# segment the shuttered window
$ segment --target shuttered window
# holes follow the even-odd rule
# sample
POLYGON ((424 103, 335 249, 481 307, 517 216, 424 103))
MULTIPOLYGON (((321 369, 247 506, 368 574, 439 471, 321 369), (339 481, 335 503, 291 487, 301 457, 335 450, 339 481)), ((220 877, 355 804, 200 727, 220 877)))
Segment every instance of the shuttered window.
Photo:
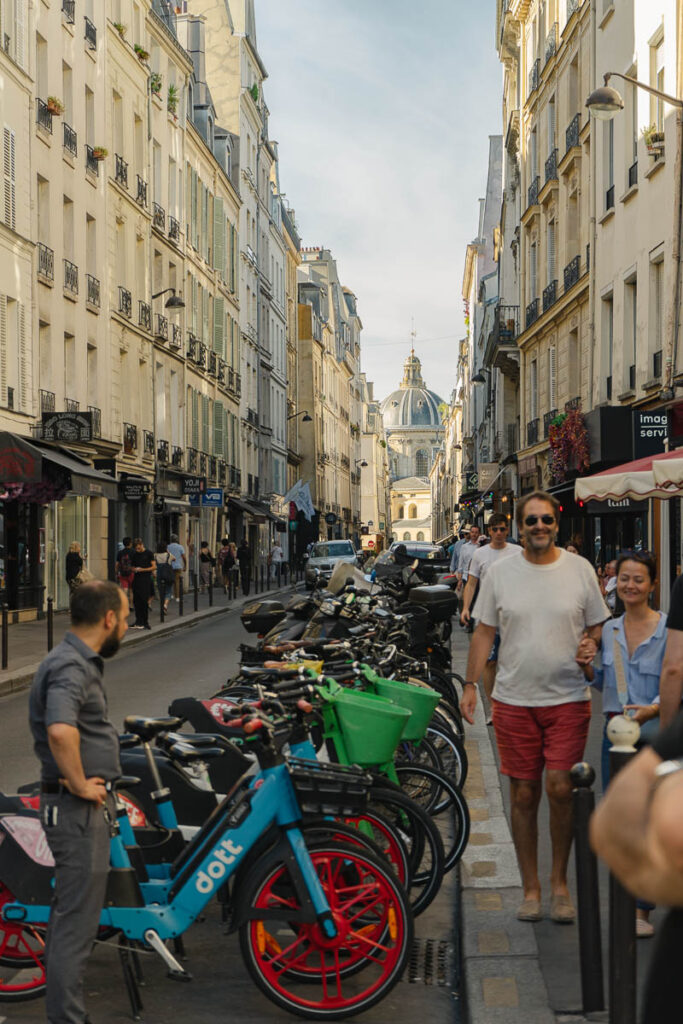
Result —
POLYGON ((216 296, 214 300, 214 319, 213 342, 213 349, 221 358, 225 358, 225 304, 224 299, 220 296, 216 296))
POLYGON ((201 417, 202 421, 202 429, 201 446, 204 453, 209 453, 210 449, 210 421, 209 398, 205 395, 201 395, 202 413, 201 417))
POLYGON ((548 382, 549 410, 556 410, 556 350, 555 346, 550 346, 548 352, 548 382))
POLYGON ((26 29, 25 25, 27 4, 25 0, 14 0, 14 30, 15 34, 14 47, 14 58, 19 66, 26 70, 26 29))
POLYGON ((555 239, 556 233, 554 219, 548 223, 547 232, 547 285, 556 279, 556 248, 555 239))
POLYGON ((215 197, 213 207, 213 266, 223 277, 225 270, 225 226, 224 205, 223 198, 215 197))
POLYGON ((198 329, 198 288, 196 280, 193 275, 191 278, 191 289, 192 311, 192 331, 196 336, 198 329))
POLYGON ((531 243, 529 259, 530 264, 529 269, 529 302, 531 302, 538 297, 537 288, 537 248, 535 243, 531 243))
POLYGON ((206 289, 202 289, 202 341, 208 345, 209 341, 209 294, 206 289))
POLYGON ((191 203, 190 220, 191 230, 190 241, 194 249, 198 251, 199 247, 197 207, 198 199, 198 182, 196 170, 191 169, 191 203))
POLYGON ((192 401, 192 440, 191 447, 198 449, 199 447, 199 394, 196 390, 192 389, 191 393, 192 401))
POLYGON ((15 133, 5 125, 3 132, 3 173, 4 195, 4 210, 3 219, 6 226, 14 230, 16 226, 16 181, 15 174, 16 170, 15 133))
POLYGON ((17 303, 17 328, 18 350, 19 392, 19 400, 18 409, 22 412, 30 412, 30 382, 29 378, 30 366, 27 350, 25 307, 23 303, 17 303))
POLYGON ((213 420, 213 454, 220 458, 224 458, 224 408, 222 402, 218 401, 214 401, 213 412, 214 413, 213 420))
POLYGON ((7 327, 7 296, 0 294, 0 406, 7 407, 7 350, 8 346, 7 327))
POLYGON ((530 366, 530 418, 533 422, 538 416, 538 368, 537 359, 532 359, 530 366))
POLYGON ((201 189, 201 253, 204 259, 208 261, 209 245, 208 220, 208 198, 209 194, 206 186, 202 184, 201 189))

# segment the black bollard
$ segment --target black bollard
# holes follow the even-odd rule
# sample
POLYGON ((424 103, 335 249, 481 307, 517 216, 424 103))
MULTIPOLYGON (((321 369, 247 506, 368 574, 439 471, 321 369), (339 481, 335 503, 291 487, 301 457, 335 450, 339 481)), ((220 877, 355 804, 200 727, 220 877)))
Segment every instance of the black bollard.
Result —
POLYGON ((278 561, 277 566, 277 587, 281 589, 282 583, 282 563, 278 561))
POLYGON ((184 583, 182 575, 180 575, 178 581, 179 586, 178 593, 179 597, 178 598, 179 609, 178 610, 179 617, 182 617, 184 609, 184 583))
POLYGON ((195 612, 198 611, 198 595, 199 597, 198 584, 197 574, 195 571, 194 578, 193 598, 194 610, 195 612))
POLYGON ((263 592, 264 588, 264 575, 263 566, 261 563, 260 568, 260 591, 263 592))
POLYGON ((1 627, 2 633, 2 641, 1 666, 3 670, 8 668, 8 604, 3 602, 2 607, 2 623, 1 627))
POLYGON ((213 580, 210 574, 208 584, 208 593, 209 607, 213 607, 213 580))
POLYGON ((164 624, 165 618, 165 603, 167 590, 166 589, 168 585, 166 583, 165 586, 163 597, 160 588, 159 592, 160 618, 160 623, 164 624))
MULTIPOLYGON (((634 897, 610 874, 609 889, 609 1024, 636 1024, 636 934, 635 929, 636 909, 634 897)), ((613 740, 618 737, 617 744, 610 748, 610 778, 614 777, 630 760, 636 752, 635 748, 629 744, 630 736, 619 736, 623 716, 616 716, 608 725, 608 736, 613 740)), ((627 720, 631 727, 638 724, 627 720)))
POLYGON ((48 596, 47 601, 47 648, 48 652, 54 647, 54 609, 53 607, 54 601, 53 597, 48 596))
POLYGON ((595 780, 595 771, 587 762, 580 762, 573 766, 570 773, 573 786, 574 834, 577 886, 579 949, 583 1014, 604 1010, 604 998, 600 912, 597 859, 590 846, 589 837, 589 822, 595 806, 594 794, 591 788, 595 780))
POLYGON ((266 586, 266 590, 270 591, 271 575, 271 565, 267 565, 265 571, 266 586))

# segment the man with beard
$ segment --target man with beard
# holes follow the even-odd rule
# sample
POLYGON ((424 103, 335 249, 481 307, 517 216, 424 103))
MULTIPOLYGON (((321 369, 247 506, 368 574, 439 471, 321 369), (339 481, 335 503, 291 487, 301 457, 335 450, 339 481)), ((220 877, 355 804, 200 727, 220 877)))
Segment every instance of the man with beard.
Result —
POLYGON ((609 616, 590 562, 556 547, 559 507, 553 496, 538 490, 524 496, 517 502, 516 520, 524 548, 521 556, 496 562, 488 570, 477 601, 478 624, 471 643, 461 709, 466 720, 472 724, 477 697, 476 681, 480 679, 498 627, 500 634, 498 666, 492 701, 492 715, 502 772, 510 778, 511 828, 525 895, 516 915, 522 921, 541 920, 541 893, 537 861, 538 813, 544 770, 549 807, 552 852, 550 918, 557 923, 572 923, 576 917, 567 886, 567 865, 572 841, 572 787, 568 770, 582 759, 591 716, 590 692, 580 666, 579 644, 585 636, 600 639, 601 625, 609 616))
POLYGON ((48 1024, 87 1024, 82 989, 84 972, 103 906, 109 867, 109 828, 105 814, 116 820, 115 802, 106 785, 121 775, 118 734, 108 718, 106 697, 103 685, 103 659, 114 656, 126 631, 129 608, 127 596, 115 583, 94 580, 83 584, 73 592, 70 604, 71 627, 60 644, 49 653, 36 673, 29 696, 29 719, 36 753, 41 763, 41 820, 55 863, 55 888, 46 942, 46 1007, 48 1024))

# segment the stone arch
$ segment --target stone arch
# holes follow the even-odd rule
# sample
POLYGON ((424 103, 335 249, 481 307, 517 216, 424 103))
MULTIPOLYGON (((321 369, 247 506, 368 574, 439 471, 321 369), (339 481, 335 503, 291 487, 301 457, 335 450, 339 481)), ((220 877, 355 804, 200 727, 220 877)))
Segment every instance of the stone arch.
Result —
POLYGON ((424 541, 425 539, 424 532, 422 531, 418 531, 416 539, 418 541, 424 541))
POLYGON ((408 509, 408 519, 417 519, 417 507, 415 503, 411 503, 408 509))
POLYGON ((403 534, 403 541, 410 541, 411 539, 411 535, 409 531, 405 531, 403 534))

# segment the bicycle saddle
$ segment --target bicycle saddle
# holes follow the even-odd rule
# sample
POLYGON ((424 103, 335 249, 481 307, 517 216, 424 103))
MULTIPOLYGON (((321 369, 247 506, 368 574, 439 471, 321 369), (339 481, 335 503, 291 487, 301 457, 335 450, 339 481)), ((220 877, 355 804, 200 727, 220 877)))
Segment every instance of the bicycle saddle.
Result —
POLYGON ((139 736, 141 740, 148 741, 152 739, 160 732, 177 730, 183 724, 184 720, 178 717, 152 718, 132 715, 128 716, 124 719, 124 726, 127 731, 139 736))
POLYGON ((223 755, 223 750, 217 747, 205 747, 197 748, 192 746, 191 744, 178 742, 172 745, 168 748, 168 753, 180 761, 188 764, 196 761, 200 761, 223 755))

